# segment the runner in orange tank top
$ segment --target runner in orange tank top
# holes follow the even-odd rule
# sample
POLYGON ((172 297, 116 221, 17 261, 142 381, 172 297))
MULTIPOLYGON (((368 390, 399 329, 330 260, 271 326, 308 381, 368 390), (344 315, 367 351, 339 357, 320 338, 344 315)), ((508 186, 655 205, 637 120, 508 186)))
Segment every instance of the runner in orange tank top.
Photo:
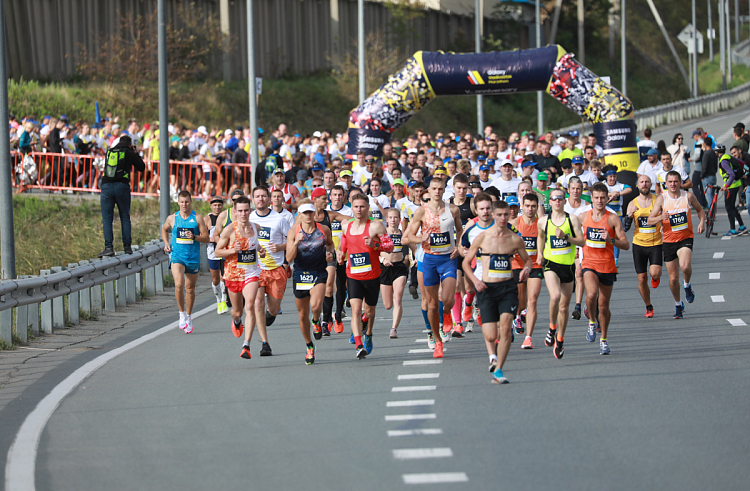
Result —
POLYGON ((667 190, 656 198, 652 211, 647 221, 649 225, 662 224, 663 242, 662 246, 664 259, 669 276, 670 289, 673 295, 676 311, 673 319, 683 319, 684 305, 680 297, 679 273, 681 269, 684 278, 683 285, 688 303, 693 303, 695 295, 690 282, 692 274, 691 260, 694 235, 691 214, 691 206, 695 209, 700 220, 697 232, 702 235, 705 225, 705 212, 693 194, 680 189, 682 181, 680 174, 675 171, 669 171, 666 176, 666 182, 667 190))
POLYGON ((616 279, 617 269, 614 258, 614 247, 628 251, 630 245, 618 216, 606 210, 609 198, 608 189, 604 183, 596 183, 591 187, 592 209, 583 215, 582 226, 584 238, 582 269, 588 309, 592 316, 598 310, 598 319, 590 318, 586 338, 590 342, 596 341, 597 320, 601 330, 600 355, 607 355, 611 352, 608 343, 608 330, 611 314, 609 306, 614 282, 616 279))

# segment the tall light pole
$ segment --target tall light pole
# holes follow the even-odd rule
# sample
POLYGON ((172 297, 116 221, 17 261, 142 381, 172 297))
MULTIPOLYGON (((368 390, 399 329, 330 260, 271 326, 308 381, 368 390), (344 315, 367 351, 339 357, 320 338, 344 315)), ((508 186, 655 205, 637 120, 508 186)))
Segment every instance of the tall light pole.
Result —
MULTIPOLYGON (((1 264, 0 279, 16 279, 15 255, 14 226, 12 196, 12 176, 14 175, 10 155, 9 133, 6 129, 0 133, 0 246, 1 264)), ((9 120, 8 86, 6 48, 6 36, 4 2, 0 2, 0 117, 5 121, 9 120)))
POLYGON ((577 0, 577 16, 578 38, 578 53, 576 53, 576 57, 581 64, 585 64, 584 25, 584 0, 577 0))
MULTIPOLYGON (((537 94, 538 129, 537 140, 540 138, 544 131, 544 111, 543 92, 539 91, 537 94)), ((536 27, 536 44, 537 48, 541 47, 541 32, 540 9, 540 0, 536 0, 535 5, 536 27)))
POLYGON ((247 35, 248 57, 248 77, 249 99, 249 121, 251 137, 251 147, 250 151, 251 157, 251 172, 257 172, 259 157, 257 111, 256 86, 255 60, 254 53, 254 19, 253 0, 247 0, 247 35))
POLYGON ((626 70, 627 70, 626 47, 626 0, 621 0, 621 6, 620 10, 621 20, 621 90, 623 95, 627 97, 627 75, 626 70))
POLYGON ((159 140, 160 157, 159 161, 160 219, 162 224, 167 220, 171 212, 170 205, 170 169, 169 150, 168 87, 166 29, 166 0, 158 0, 158 66, 160 139, 159 140))
POLYGON ((692 13, 693 35, 693 89, 694 97, 698 97, 699 93, 698 76, 698 71, 697 67, 698 61, 698 46, 697 37, 699 32, 697 27, 696 16, 696 0, 692 0, 692 13))
POLYGON ((724 0, 725 11, 726 31, 726 40, 727 70, 727 83, 730 84, 732 83, 733 74, 732 65, 731 40, 731 30, 730 28, 731 24, 729 12, 729 0, 724 0))
POLYGON ((365 34, 364 11, 364 0, 358 0, 358 58, 359 80, 359 94, 360 104, 366 99, 366 77, 365 73, 366 67, 365 52, 365 34))
MULTIPOLYGON (((475 53, 481 53, 481 42, 483 22, 482 1, 484 0, 475 0, 475 53)), ((477 100, 477 135, 483 135, 484 127, 483 100, 483 96, 480 94, 476 96, 477 100)))
POLYGON ((726 69, 725 46, 725 28, 724 15, 723 0, 719 0, 718 6, 719 20, 719 28, 720 62, 720 67, 722 75, 722 90, 727 90, 727 74, 726 69))
POLYGON ((710 62, 713 62, 714 58, 713 47, 713 30, 712 17, 711 0, 707 0, 708 14, 708 23, 707 36, 709 43, 709 50, 710 62))

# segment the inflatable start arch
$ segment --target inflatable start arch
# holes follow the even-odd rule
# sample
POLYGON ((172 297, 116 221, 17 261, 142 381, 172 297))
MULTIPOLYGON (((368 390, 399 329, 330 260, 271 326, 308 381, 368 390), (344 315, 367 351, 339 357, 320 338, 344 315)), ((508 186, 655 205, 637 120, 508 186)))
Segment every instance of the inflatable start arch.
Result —
POLYGON ((405 66, 360 105, 350 112, 348 154, 355 155, 358 150, 381 157, 383 144, 390 141, 390 136, 426 104, 439 95, 503 94, 543 90, 575 112, 593 123, 598 142, 604 148, 604 163, 616 165, 622 171, 636 171, 639 166, 633 108, 631 101, 616 89, 599 78, 557 44, 541 48, 503 52, 452 54, 437 52, 418 52, 406 62, 405 66))

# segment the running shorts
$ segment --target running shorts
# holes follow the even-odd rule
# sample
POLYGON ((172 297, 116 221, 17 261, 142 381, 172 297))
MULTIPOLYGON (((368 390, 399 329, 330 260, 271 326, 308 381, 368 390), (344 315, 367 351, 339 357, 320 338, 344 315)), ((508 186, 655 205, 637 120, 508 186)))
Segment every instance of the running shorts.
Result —
POLYGON ((272 270, 261 270, 259 281, 259 287, 265 287, 267 294, 279 300, 283 298, 286 287, 287 279, 287 273, 284 267, 279 267, 272 270))
POLYGON ((259 281, 259 279, 257 276, 253 276, 244 280, 230 281, 225 280, 225 285, 228 291, 235 293, 242 293, 244 287, 251 283, 259 281))
POLYGON ((593 269, 589 268, 582 269, 582 273, 584 276, 586 272, 590 272, 597 275, 600 284, 604 286, 613 286, 614 282, 617 281, 617 273, 600 273, 593 269))
POLYGON ((216 260, 210 259, 208 259, 209 269, 213 271, 220 270, 221 268, 221 259, 216 260))
POLYGON ((398 262, 390 266, 381 266, 380 284, 384 285, 391 286, 395 280, 403 276, 406 277, 409 273, 409 269, 404 262, 398 262))
POLYGON ((200 269, 200 263, 189 264, 178 258, 171 261, 172 264, 177 264, 182 265, 185 269, 185 274, 198 274, 200 269))
POLYGON ((641 246, 637 244, 633 244, 633 256, 635 268, 637 274, 643 274, 647 273, 649 265, 656 265, 663 266, 663 249, 661 244, 653 246, 641 246))
POLYGON ((517 312, 518 302, 518 288, 516 282, 511 280, 491 283, 486 283, 487 289, 477 293, 478 306, 480 311, 483 323, 494 323, 499 321, 502 314, 506 313, 515 316, 517 312))
POLYGON ((347 278, 347 286, 349 299, 363 299, 365 304, 369 306, 376 306, 378 301, 380 289, 380 278, 375 278, 368 280, 359 280, 351 278, 347 278))
POLYGON ((457 262, 455 258, 451 259, 449 254, 440 255, 432 254, 425 254, 422 267, 423 277, 423 282, 425 287, 438 285, 447 278, 457 278, 457 262))
MULTIPOLYGON (((543 268, 533 268, 529 274, 528 279, 543 279, 543 268)), ((514 280, 518 284, 522 283, 526 283, 526 279, 522 282, 519 280, 522 269, 513 269, 512 272, 514 280)))
POLYGON ((570 283, 575 281, 575 265, 565 265, 554 262, 544 258, 543 266, 544 272, 554 272, 560 279, 560 283, 570 283))
POLYGON ((677 253, 678 250, 684 248, 693 249, 693 238, 686 238, 681 241, 672 243, 664 241, 662 246, 663 254, 663 258, 664 262, 670 262, 675 260, 678 258, 677 253))
POLYGON ((295 298, 302 299, 310 297, 311 290, 316 286, 327 282, 328 274, 327 270, 307 272, 294 270, 292 280, 293 290, 295 298))

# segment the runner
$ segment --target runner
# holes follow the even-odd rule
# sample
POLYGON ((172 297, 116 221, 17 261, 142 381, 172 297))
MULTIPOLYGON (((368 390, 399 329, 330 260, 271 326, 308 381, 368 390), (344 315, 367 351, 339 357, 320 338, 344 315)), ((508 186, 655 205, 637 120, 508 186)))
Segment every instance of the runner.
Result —
POLYGON ((277 189, 273 189, 270 194, 271 197, 270 208, 278 213, 288 222, 291 229, 295 222, 295 216, 289 211, 284 207, 283 191, 277 189))
POLYGON ((686 299, 690 304, 694 301, 695 295, 690 282, 692 274, 691 262, 694 233, 690 207, 696 210, 700 221, 697 232, 702 235, 705 225, 705 211, 693 194, 680 189, 681 177, 677 171, 670 171, 666 176, 667 190, 656 198, 650 215, 647 221, 648 225, 655 225, 661 221, 663 240, 663 259, 669 275, 670 289, 675 301, 676 311, 673 319, 682 319, 685 307, 680 298, 679 272, 682 271, 686 299))
MULTIPOLYGON (((324 321, 333 322, 333 326, 336 333, 342 333, 344 330, 343 319, 347 290, 347 285, 346 264, 338 264, 337 260, 335 275, 336 297, 336 308, 335 317, 331 318, 330 311, 327 311, 327 302, 331 302, 331 310, 332 308, 332 301, 327 300, 334 293, 326 287, 326 300, 324 300, 324 321)), ((344 204, 345 200, 346 192, 341 185, 336 185, 331 189, 330 198, 331 202, 328 206, 327 211, 337 213, 345 218, 343 219, 332 219, 331 224, 332 238, 337 251, 340 246, 340 241, 343 234, 343 220, 353 216, 352 210, 344 204)), ((329 270, 329 282, 330 280, 330 267, 329 270)))
POLYGON ((207 248, 207 256, 212 282, 212 289, 217 301, 217 314, 222 314, 228 311, 224 290, 225 286, 221 276, 223 272, 223 260, 215 255, 215 249, 218 238, 214 233, 216 228, 217 220, 223 210, 224 202, 222 196, 213 196, 210 201, 211 212, 205 218, 205 224, 209 229, 209 242, 207 248))
POLYGON ((287 281, 287 273, 283 266, 285 259, 285 253, 288 233, 290 229, 289 224, 280 214, 269 208, 269 188, 259 186, 253 189, 253 198, 256 210, 250 215, 250 220, 253 224, 258 226, 258 239, 259 245, 266 253, 261 257, 258 295, 255 302, 255 315, 262 344, 259 356, 271 356, 272 352, 268 339, 266 327, 272 325, 280 311, 281 301, 285 292, 287 281))
MULTIPOLYGON (((583 183, 578 176, 573 176, 568 180, 567 187, 569 196, 565 204, 564 211, 569 214, 579 217, 591 208, 589 204, 584 202, 581 197, 583 192, 583 183)), ((574 286, 576 297, 576 301, 572 316, 574 320, 580 320, 581 316, 581 305, 583 300, 584 288, 581 264, 581 247, 577 245, 575 257, 575 277, 576 283, 574 286)), ((588 310, 585 316, 589 316, 588 310)))
POLYGON ((377 177, 373 177, 369 182, 369 190, 368 190, 370 209, 372 218, 379 220, 385 225, 385 219, 386 209, 390 207, 390 201, 386 195, 381 194, 382 184, 382 180, 377 177))
MULTIPOLYGON (((421 206, 422 202, 421 198, 422 194, 425 190, 425 184, 420 181, 411 180, 409 183, 409 199, 402 202, 401 206, 402 216, 402 230, 407 230, 409 224, 416 210, 421 206)), ((410 293, 414 299, 419 299, 418 288, 419 283, 418 278, 418 265, 417 257, 421 250, 421 246, 417 244, 409 244, 413 260, 410 271, 409 288, 410 293)))
POLYGON ((385 228, 379 220, 369 220, 369 198, 360 192, 352 196, 352 208, 354 219, 347 223, 337 253, 337 262, 342 265, 346 260, 349 298, 352 310, 351 326, 355 341, 357 359, 361 359, 370 354, 373 348, 372 336, 373 324, 379 292, 380 276, 380 251, 393 252, 393 243, 388 236, 385 228), (363 343, 363 325, 365 330, 363 343))
POLYGON ((502 162, 501 169, 501 176, 492 181, 491 185, 499 190, 501 200, 505 200, 509 196, 518 196, 518 186, 521 182, 520 178, 515 177, 515 174, 513 164, 509 159, 502 162))
MULTIPOLYGON (((452 334, 453 337, 463 337, 464 328, 464 324, 470 322, 472 317, 472 308, 471 303, 474 297, 474 291, 473 284, 464 276, 461 262, 457 270, 457 275, 456 292, 454 296, 454 302, 452 313, 455 324, 452 334), (462 309, 463 299, 469 296, 469 292, 471 294, 469 303, 462 309)), ((466 229, 467 223, 477 215, 472 211, 471 200, 467 197, 468 187, 468 178, 463 174, 457 174, 453 179, 453 188, 454 196, 450 198, 449 202, 458 207, 460 214, 462 229, 466 229)), ((458 244, 460 236, 457 236, 456 243, 458 244)))
POLYGON ((250 343, 256 322, 256 315, 254 307, 258 290, 258 283, 260 272, 258 265, 257 256, 263 257, 266 252, 258 247, 258 240, 257 227, 249 221, 250 209, 250 200, 244 196, 240 196, 235 203, 235 216, 236 220, 231 227, 226 227, 222 232, 217 244, 215 252, 217 256, 225 258, 226 263, 225 280, 233 305, 231 313, 232 317, 231 328, 236 338, 245 334, 243 345, 240 356, 245 359, 251 359, 250 343), (243 300, 244 304, 246 330, 242 320, 243 300))
POLYGON ((189 191, 181 191, 178 196, 179 211, 168 217, 161 229, 161 234, 164 245, 164 251, 170 255, 171 270, 175 283, 175 295, 179 311, 179 327, 187 334, 192 333, 193 329, 191 316, 195 298, 195 287, 200 267, 200 243, 207 243, 209 239, 208 230, 202 217, 192 210, 192 198, 189 191), (168 234, 172 231, 171 242, 168 234))
POLYGON ((577 217, 564 211, 565 203, 565 192, 561 189, 553 189, 550 194, 551 212, 548 216, 540 218, 537 223, 538 227, 538 237, 543 240, 538 241, 538 249, 537 263, 543 266, 545 282, 550 295, 549 311, 550 317, 550 327, 544 343, 549 347, 554 346, 553 351, 554 356, 559 359, 563 357, 563 344, 565 331, 567 326, 569 305, 574 288, 575 274, 575 259, 576 253, 572 245, 583 245, 584 241, 580 223, 577 217))
MULTIPOLYGON (((623 212, 622 211, 622 197, 631 194, 634 190, 628 185, 619 183, 617 177, 617 167, 613 165, 607 165, 602 169, 604 180, 609 192, 609 202, 608 207, 616 212, 622 223, 623 212)), ((615 265, 618 266, 620 250, 619 248, 615 248, 615 265)))
MULTIPOLYGON (((609 308, 613 285, 616 280, 617 270, 614 259, 614 246, 627 251, 630 245, 624 232, 619 217, 606 209, 610 198, 607 186, 603 183, 596 183, 591 187, 592 208, 584 215, 582 229, 585 239, 583 250, 582 270, 587 293, 587 305, 590 313, 598 312, 597 316, 590 319, 586 337, 588 342, 595 342, 597 325, 601 328, 600 355, 609 355, 608 330, 611 313, 609 308)), ((562 346, 560 346, 560 357, 562 357, 562 346)))
POLYGON ((526 281, 532 265, 531 260, 527 254, 524 240, 509 230, 507 226, 510 212, 508 204, 502 200, 492 204, 494 224, 491 228, 477 236, 464 259, 466 275, 475 286, 480 309, 484 317, 482 328, 490 360, 489 370, 492 374, 492 382, 498 384, 509 383, 502 371, 511 343, 511 326, 518 309, 518 289, 511 268, 513 254, 519 254, 524 266, 519 275, 519 282, 526 281), (477 278, 471 270, 471 262, 480 253, 489 263, 482 270, 482 279, 477 278))
POLYGON ((424 293, 427 298, 429 323, 432 331, 428 337, 430 346, 434 338, 435 345, 434 358, 443 358, 443 343, 449 339, 453 323, 451 313, 455 292, 458 249, 455 245, 455 237, 462 234, 459 208, 441 200, 445 188, 444 180, 437 178, 433 178, 428 188, 430 197, 429 203, 420 207, 415 213, 406 234, 410 243, 421 242, 424 253, 423 268, 424 293), (440 329, 440 310, 443 310, 443 329, 440 329), (442 297, 439 296, 439 290, 442 286, 442 297))
MULTIPOLYGON (((477 215, 476 218, 468 222, 468 227, 464 232, 461 239, 462 251, 462 256, 466 256, 471 245, 477 236, 491 227, 494 223, 494 219, 492 215, 492 197, 488 194, 480 191, 474 198, 473 205, 477 215)), ((475 266, 473 270, 476 277, 481 277, 482 273, 481 264, 481 257, 477 257, 475 266)), ((475 291, 472 284, 472 291, 471 298, 468 293, 465 302, 467 308, 471 308, 474 301, 475 291)), ((470 321, 465 328, 466 332, 473 332, 473 326, 470 321)), ((482 326, 481 313, 477 312, 477 323, 482 326)), ((471 315, 473 319, 473 312, 470 311, 471 315)))
POLYGON ((519 311, 513 322, 516 333, 520 335, 526 332, 526 336, 522 344, 522 349, 533 349, 532 337, 537 317, 537 302, 544 276, 542 266, 536 262, 538 234, 538 221, 537 212, 539 204, 539 199, 535 193, 530 192, 522 196, 523 214, 516 220, 511 223, 519 232, 525 244, 525 251, 534 263, 526 281, 521 281, 520 277, 525 267, 522 256, 517 253, 513 258, 512 270, 514 279, 518 286, 518 307, 519 311), (522 310, 526 311, 526 326, 525 328, 521 316, 522 310))
POLYGON ((653 208, 656 196, 651 193, 651 185, 650 178, 646 175, 641 175, 637 184, 639 195, 629 203, 626 216, 623 221, 625 233, 630 229, 631 224, 635 224, 633 239, 633 257, 635 269, 638 277, 638 286, 639 292, 646 305, 645 318, 652 318, 654 314, 653 307, 651 303, 650 292, 647 282, 648 272, 651 276, 651 287, 655 289, 659 286, 663 261, 661 221, 653 225, 648 225, 648 218, 653 208))
MULTIPOLYGON (((323 300, 328 275, 326 266, 333 258, 333 242, 331 236, 330 228, 315 221, 316 207, 310 199, 303 199, 299 201, 298 212, 298 221, 293 230, 288 236, 286 257, 289 263, 294 265, 293 270, 293 289, 295 297, 295 302, 299 315, 300 328, 306 344, 306 352, 305 361, 309 365, 315 362, 315 347, 310 335, 310 310, 312 310, 312 322, 315 339, 320 339, 322 330, 320 325, 323 300)), ((325 191, 321 188, 316 188, 316 191, 321 191, 325 199, 325 191)))
POLYGON ((387 232, 393 241, 394 251, 389 253, 384 252, 380 253, 381 266, 380 287, 385 309, 389 310, 393 309, 393 322, 389 336, 392 339, 398 338, 397 331, 402 317, 403 309, 402 301, 407 277, 409 273, 408 258, 409 247, 402 243, 403 232, 400 227, 400 211, 390 207, 386 212, 387 232))
POLYGON ((269 191, 280 190, 283 194, 283 198, 284 208, 290 211, 296 210, 297 206, 296 201, 302 198, 296 186, 286 183, 285 182, 285 176, 283 168, 277 167, 274 171, 271 179, 272 185, 269 191))

